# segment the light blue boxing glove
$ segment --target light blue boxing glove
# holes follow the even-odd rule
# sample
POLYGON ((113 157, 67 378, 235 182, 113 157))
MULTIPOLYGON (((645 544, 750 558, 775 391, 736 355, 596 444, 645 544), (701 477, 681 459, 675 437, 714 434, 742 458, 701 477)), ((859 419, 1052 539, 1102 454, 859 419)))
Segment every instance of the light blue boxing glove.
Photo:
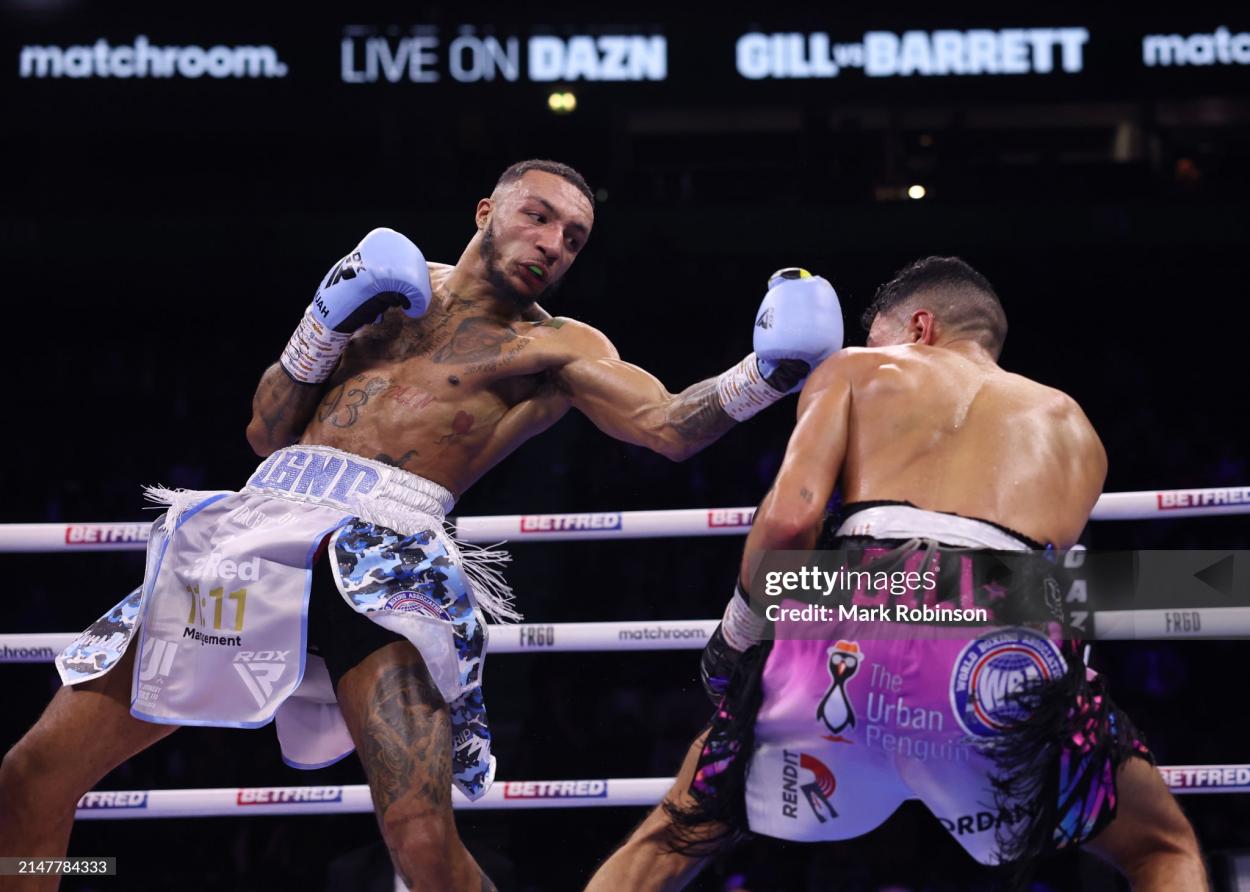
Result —
POLYGON ((842 347, 844 330, 841 307, 835 291, 825 279, 798 268, 786 268, 774 273, 769 280, 769 289, 757 313, 753 340, 754 352, 718 378, 718 392, 722 406, 731 417, 742 422, 784 396, 799 391, 812 368, 842 347))
POLYGON ((786 268, 774 273, 769 282, 769 290, 760 306, 755 325, 753 344, 762 375, 768 380, 782 359, 801 360, 809 366, 801 379, 786 392, 795 393, 801 388, 808 372, 843 346, 843 317, 838 296, 828 281, 801 268, 786 268))
POLYGON ((377 228, 367 234, 351 253, 333 266, 325 277, 281 357, 281 363, 291 377, 305 383, 321 383, 329 377, 353 332, 369 322, 377 320, 387 308, 399 306, 410 318, 420 318, 429 310, 432 292, 427 264, 420 250, 402 234, 386 228, 377 228))

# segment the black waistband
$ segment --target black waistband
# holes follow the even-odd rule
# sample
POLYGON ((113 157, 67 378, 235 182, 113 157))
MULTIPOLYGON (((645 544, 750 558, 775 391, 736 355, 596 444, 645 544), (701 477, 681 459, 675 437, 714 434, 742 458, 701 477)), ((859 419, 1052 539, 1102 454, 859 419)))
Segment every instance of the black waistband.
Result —
MULTIPOLYGON (((832 539, 836 534, 837 529, 849 518, 855 514, 868 509, 883 506, 903 506, 925 511, 909 501, 883 500, 875 500, 850 503, 843 505, 839 514, 830 514, 826 518, 823 538, 832 539)), ((958 514, 954 512, 937 511, 932 513, 945 514, 984 523, 1016 538, 1031 549, 1044 551, 1047 546, 1028 536, 1006 526, 986 519, 958 514)))

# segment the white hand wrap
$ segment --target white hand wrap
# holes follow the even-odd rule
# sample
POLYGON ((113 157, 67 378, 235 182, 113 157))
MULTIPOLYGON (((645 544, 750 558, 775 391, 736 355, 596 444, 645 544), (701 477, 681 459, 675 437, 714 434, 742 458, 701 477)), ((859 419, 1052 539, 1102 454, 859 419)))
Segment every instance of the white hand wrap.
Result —
POLYGON ((316 319, 314 307, 310 305, 283 351, 280 362, 294 380, 309 384, 322 383, 330 376, 351 337, 351 333, 341 333, 333 331, 316 319))
POLYGON ((717 380, 717 392, 722 407, 727 414, 739 423, 745 421, 763 409, 781 399, 785 394, 775 389, 765 382, 759 368, 755 353, 750 353, 741 362, 722 373, 717 380))
POLYGON ((735 592, 726 608, 722 621, 721 632, 727 644, 736 651, 743 652, 762 640, 768 626, 768 620, 752 611, 746 595, 738 582, 735 586, 735 592))

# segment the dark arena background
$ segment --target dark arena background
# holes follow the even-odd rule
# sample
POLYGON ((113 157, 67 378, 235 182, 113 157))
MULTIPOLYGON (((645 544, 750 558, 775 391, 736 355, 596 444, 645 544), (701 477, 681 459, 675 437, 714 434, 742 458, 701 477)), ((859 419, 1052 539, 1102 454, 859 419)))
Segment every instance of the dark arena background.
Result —
MULTIPOLYGON (((237 488, 257 464, 243 435, 257 378, 277 356, 328 266, 376 225, 402 230, 432 259, 453 263, 473 232, 473 208, 508 163, 530 157, 561 159, 583 171, 598 196, 593 237, 547 309, 591 323, 674 391, 726 368, 750 349, 753 315, 773 269, 800 264, 830 279, 844 303, 850 344, 864 343, 856 320, 878 285, 914 258, 959 254, 995 283, 1011 322, 1002 365, 1072 394, 1107 444, 1108 492, 1223 487, 1250 501, 1246 422, 1247 258, 1250 254, 1250 7, 1155 6, 747 4, 364 4, 324 10, 297 4, 122 4, 73 0, 0 0, 4 165, 0 218, 4 286, 5 454, 0 522, 142 521, 141 484, 237 488)), ((710 710, 698 682, 698 650, 551 655, 492 655, 485 683, 501 780, 667 777, 710 710)), ((79 822, 70 854, 118 856, 117 878, 64 881, 63 889, 391 889, 392 879, 372 814, 79 822)), ((794 418, 790 399, 682 464, 609 440, 576 413, 527 444, 460 500, 460 516, 756 505, 773 479, 794 418)), ((528 544, 518 535, 509 576, 529 622, 705 619, 719 615, 733 587, 740 537, 528 544)), ((1250 763, 1244 680, 1249 648, 1239 641, 1152 641, 1096 645, 1093 659, 1166 766, 1250 763)), ((920 808, 906 807, 870 838, 823 848, 755 841, 709 867, 692 887, 703 891, 999 889, 920 808)), ((575 890, 645 812, 613 807, 459 812, 465 842, 503 890, 575 890)), ((99 790, 363 784, 356 759, 310 774, 283 765, 273 730, 185 729, 106 777, 99 790)), ((76 554, 1 554, 5 633, 78 632, 139 582, 140 552, 76 554)), ((1247 548, 1250 534, 1240 515, 1091 523, 1084 539, 1096 548, 1247 548)), ((1222 890, 1250 882, 1250 793, 1181 796, 1222 890)), ((51 663, 4 664, 0 751, 18 740, 59 685, 51 663)), ((1055 856, 1031 880, 1036 891, 1128 888, 1090 854, 1055 856)))

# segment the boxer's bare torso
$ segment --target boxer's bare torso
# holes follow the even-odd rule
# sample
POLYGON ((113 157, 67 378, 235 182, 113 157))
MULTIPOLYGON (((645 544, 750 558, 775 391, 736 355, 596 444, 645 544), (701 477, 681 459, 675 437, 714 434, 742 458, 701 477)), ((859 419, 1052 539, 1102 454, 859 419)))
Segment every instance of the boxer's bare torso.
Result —
POLYGON ((846 438, 838 476, 845 501, 906 500, 921 508, 982 518, 1013 528, 1041 542, 1067 546, 1077 539, 1101 490, 1106 471, 1106 457, 1101 442, 1076 402, 1061 392, 1000 368, 981 351, 917 344, 846 350, 812 375, 800 414, 826 404, 845 412, 846 438), (847 382, 844 390, 832 383, 835 375, 847 382))
POLYGON ((562 277, 588 236, 593 220, 589 201, 564 179, 536 170, 477 206, 478 230, 456 265, 429 264, 432 300, 426 314, 414 320, 397 308, 355 332, 332 377, 323 384, 298 383, 277 363, 264 373, 256 393, 247 438, 261 456, 293 443, 325 445, 383 461, 443 485, 457 497, 518 446, 576 407, 610 436, 680 460, 708 445, 734 426, 717 395, 717 378, 706 379, 674 395, 645 370, 622 361, 610 341, 594 328, 566 318, 553 319, 532 303, 562 277))
MULTIPOLYGON (((985 279, 954 258, 928 258, 901 271, 874 300, 867 348, 844 350, 822 362, 811 374, 800 397, 798 419, 775 483, 760 505, 745 544, 738 586, 703 656, 702 675, 711 693, 721 693, 718 717, 693 743, 666 798, 593 876, 586 892, 624 888, 670 892, 685 888, 723 841, 736 839, 736 827, 721 822, 741 804, 708 806, 707 788, 693 786, 702 771, 724 772, 743 739, 731 725, 758 727, 751 719, 770 716, 773 747, 794 747, 813 738, 824 705, 787 714, 777 703, 839 682, 821 647, 809 648, 814 664, 795 657, 775 664, 767 647, 744 668, 741 655, 766 635, 768 623, 746 601, 762 559, 772 550, 810 550, 819 540, 828 501, 839 484, 844 502, 904 501, 923 509, 986 519, 1061 548, 1076 542, 1101 491, 1108 463, 1101 442, 1080 407, 1067 395, 1000 368, 996 362, 1007 322, 985 279), (785 671, 819 673, 790 687, 785 671), (754 707, 742 692, 764 690, 754 707), (914 284, 923 277, 934 285, 928 291, 914 284), (743 680, 764 678, 762 687, 743 680)), ((1087 845, 1130 877, 1136 890, 1207 889, 1195 835, 1154 768, 1126 746, 1116 770, 1117 815, 1087 845)), ((874 669, 942 671, 922 641, 914 641, 894 660, 868 649, 874 669)), ((825 644, 869 634, 868 624, 833 620, 825 644)), ((741 781, 722 786, 722 795, 742 797, 741 781)), ((1048 768, 1039 761, 1029 764, 1045 778, 1048 768)), ((883 780, 885 796, 895 782, 883 780)))
MULTIPOLYGON (((350 281, 356 286, 329 296, 322 290, 277 362, 263 373, 254 396, 247 441, 262 456, 295 443, 323 444, 389 463, 446 486, 457 496, 520 444, 575 407, 609 435, 679 460, 695 453, 792 388, 817 358, 833 348, 841 326, 826 325, 825 344, 804 336, 796 346, 774 337, 769 346, 781 352, 771 372, 762 372, 753 353, 723 373, 673 394, 645 370, 622 361, 609 340, 588 325, 548 317, 534 303, 560 281, 590 234, 594 213, 589 189, 575 171, 552 162, 532 160, 510 168, 474 212, 475 232, 455 266, 427 265, 417 248, 393 230, 376 228, 323 281, 326 289, 350 281), (371 323, 383 306, 395 307, 371 323)), ((448 782, 453 748, 450 712, 420 652, 407 641, 376 644, 335 682, 337 701, 368 778, 380 828, 399 874, 411 888, 494 890, 455 832, 448 782)), ((76 801, 114 767, 175 729, 141 720, 130 714, 134 646, 106 676, 60 690, 35 727, 6 755, 0 768, 0 851, 46 857, 65 854, 76 801)), ((829 308, 809 313, 802 299, 777 305, 775 314, 797 319, 777 330, 811 332, 801 321, 827 319, 829 308)), ((44 877, 40 887, 54 886, 56 877, 44 877)))
POLYGON ((564 377, 561 373, 572 360, 590 358, 610 362, 616 357, 605 337, 587 325, 561 318, 537 322, 523 321, 518 314, 503 315, 492 302, 462 297, 447 287, 451 266, 430 264, 434 298, 430 312, 421 319, 408 319, 400 310, 389 310, 381 324, 365 327, 352 340, 301 438, 301 443, 325 445, 384 461, 439 483, 458 495, 528 438, 544 430, 568 410, 579 378, 576 370, 564 377))

